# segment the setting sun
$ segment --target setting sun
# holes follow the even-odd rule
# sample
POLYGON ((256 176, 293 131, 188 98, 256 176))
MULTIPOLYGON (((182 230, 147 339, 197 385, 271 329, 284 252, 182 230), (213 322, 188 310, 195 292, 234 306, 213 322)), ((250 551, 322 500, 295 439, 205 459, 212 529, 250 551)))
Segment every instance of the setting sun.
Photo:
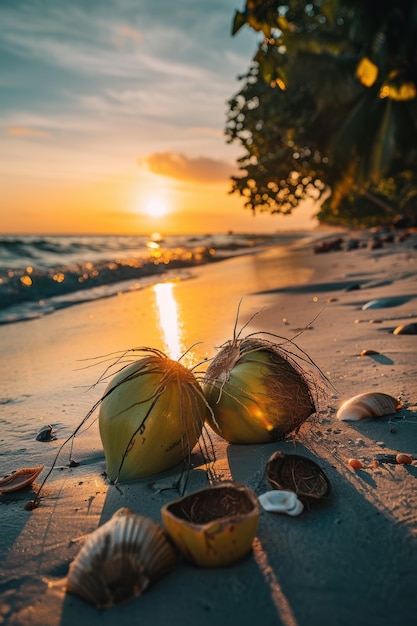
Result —
POLYGON ((167 204, 162 198, 158 197, 153 197, 147 201, 144 207, 144 211, 147 215, 151 217, 158 218, 163 217, 169 213, 169 209, 167 204))

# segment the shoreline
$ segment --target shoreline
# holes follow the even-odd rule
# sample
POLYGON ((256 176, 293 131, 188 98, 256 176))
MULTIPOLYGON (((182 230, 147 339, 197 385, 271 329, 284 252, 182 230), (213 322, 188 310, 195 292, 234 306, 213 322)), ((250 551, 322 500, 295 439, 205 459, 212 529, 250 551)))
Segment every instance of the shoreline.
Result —
MULTIPOLYGON (((233 235, 228 244, 221 240, 210 242, 210 236, 190 240, 194 245, 187 249, 181 240, 176 247, 171 243, 165 248, 161 238, 161 249, 150 253, 142 259, 134 249, 123 250, 118 258, 111 245, 107 250, 108 257, 87 259, 85 248, 81 259, 76 262, 73 255, 64 254, 59 264, 55 258, 55 264, 47 255, 43 262, 39 259, 40 267, 32 267, 31 254, 26 251, 27 257, 22 261, 19 255, 19 265, 6 266, 4 258, 0 277, 1 293, 0 326, 37 319, 63 309, 97 300, 98 301, 124 293, 141 290, 167 280, 186 280, 188 276, 198 273, 199 268, 240 256, 257 255, 269 249, 290 249, 313 242, 324 243, 331 237, 339 236, 342 231, 322 231, 318 229, 307 232, 254 235, 233 235), (242 245, 239 237, 247 238, 246 245, 242 245), (9 284, 9 278, 14 281, 9 284)), ((91 242, 94 250, 98 242, 91 242)), ((38 254, 35 248, 32 255, 38 254)))
MULTIPOLYGON (((330 501, 296 518, 262 512, 252 556, 225 569, 199 569, 184 563, 132 602, 100 612, 64 591, 67 568, 88 535, 123 505, 159 521, 161 504, 179 497, 173 488, 179 469, 117 487, 107 484, 103 475, 105 464, 96 422, 75 440, 73 454, 80 466, 69 469, 65 450, 46 484, 40 506, 30 513, 22 509, 33 490, 0 496, 2 514, 0 597, 2 623, 12 626, 68 626, 78 619, 81 623, 126 625, 136 622, 161 626, 169 620, 190 625, 248 626, 261 616, 264 623, 288 626, 361 625, 374 623, 384 626, 415 616, 417 512, 416 463, 407 467, 377 460, 404 451, 417 459, 417 364, 415 336, 392 335, 396 325, 417 320, 417 254, 413 240, 406 244, 390 244, 378 250, 363 249, 314 255, 311 243, 283 251, 274 249, 199 267, 194 277, 62 310, 37 320, 0 327, 0 340, 7 358, 0 365, 3 429, 1 440, 3 475, 19 467, 45 464, 45 473, 59 447, 100 396, 102 389, 93 385, 105 366, 105 356, 140 345, 185 352, 193 364, 204 360, 233 335, 237 306, 243 297, 237 330, 275 334, 293 340, 309 355, 330 381, 313 420, 307 420, 296 436, 270 444, 242 446, 230 445, 212 434, 216 452, 215 469, 220 478, 241 481, 259 493, 265 490, 264 467, 273 450, 294 451, 317 459, 332 484, 330 501), (368 390, 381 391, 401 398, 403 406, 398 415, 353 423, 336 420, 335 413, 342 400, 368 390), (46 443, 34 441, 41 424, 53 424, 58 440, 46 443), (403 298, 397 306, 361 309, 369 301, 403 298), (170 329, 164 313, 172 299, 176 304, 176 321, 170 329), (361 458, 364 468, 356 473, 347 465, 349 457, 361 458), (373 350, 379 354, 360 358, 363 349, 373 350)), ((190 493, 207 483, 204 460, 196 449, 187 489, 190 493)))
POLYGON ((288 235, 248 235, 198 236, 186 238, 177 237, 155 241, 150 239, 139 242, 134 238, 128 239, 125 247, 118 237, 98 238, 77 238, 70 244, 65 237, 58 237, 56 242, 47 237, 38 241, 24 240, 17 238, 2 250, 3 256, 0 272, 0 325, 34 319, 71 306, 114 296, 121 292, 135 291, 176 276, 183 279, 203 265, 221 261, 234 256, 256 254, 269 247, 288 244, 304 235, 300 233, 288 235), (50 248, 55 249, 55 253, 51 253, 50 248))

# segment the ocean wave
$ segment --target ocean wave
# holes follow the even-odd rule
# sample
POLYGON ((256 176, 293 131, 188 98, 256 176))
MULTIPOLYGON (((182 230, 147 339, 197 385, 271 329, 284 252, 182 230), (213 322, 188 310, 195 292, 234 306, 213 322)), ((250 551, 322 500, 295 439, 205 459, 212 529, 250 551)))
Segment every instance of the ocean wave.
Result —
POLYGON ((202 235, 162 238, 156 235, 150 238, 129 236, 79 236, 34 236, 0 237, 0 324, 4 324, 36 318, 64 307, 91 300, 107 297, 123 291, 138 289, 149 283, 161 280, 168 271, 185 269, 249 252, 277 242, 277 236, 261 235, 202 235))

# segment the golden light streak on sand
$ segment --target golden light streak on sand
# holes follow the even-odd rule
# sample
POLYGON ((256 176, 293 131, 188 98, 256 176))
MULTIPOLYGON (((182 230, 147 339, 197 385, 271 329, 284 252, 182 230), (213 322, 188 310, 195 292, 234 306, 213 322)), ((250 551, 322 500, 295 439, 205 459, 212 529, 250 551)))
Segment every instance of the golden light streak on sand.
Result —
POLYGON ((261 543, 258 538, 255 538, 253 545, 253 551, 254 557, 263 575, 266 582, 270 586, 271 597, 284 626, 298 626, 298 623, 293 613, 290 605, 279 583, 273 570, 269 564, 267 555, 263 548, 261 543))
POLYGON ((163 338, 166 348, 168 356, 172 359, 177 359, 186 351, 181 340, 182 335, 180 325, 177 303, 174 296, 174 284, 168 282, 155 285, 153 288, 155 294, 157 310, 160 325, 163 334, 163 338))

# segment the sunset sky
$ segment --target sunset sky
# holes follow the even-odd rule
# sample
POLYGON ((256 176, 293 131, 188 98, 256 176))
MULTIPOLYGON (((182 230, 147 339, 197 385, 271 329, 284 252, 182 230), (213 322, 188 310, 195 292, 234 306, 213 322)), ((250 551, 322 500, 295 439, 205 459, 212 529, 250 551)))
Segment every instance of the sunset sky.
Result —
POLYGON ((260 37, 247 28, 234 37, 230 36, 234 10, 243 8, 243 0, 107 0, 0 0, 0 158, 1 204, 0 233, 31 233, 148 233, 157 230, 163 233, 236 232, 271 232, 282 229, 314 227, 310 209, 296 211, 293 217, 261 215, 253 217, 237 194, 229 195, 231 175, 237 172, 236 159, 242 154, 240 146, 227 144, 224 133, 228 100, 239 90, 238 75, 246 72, 260 37))

